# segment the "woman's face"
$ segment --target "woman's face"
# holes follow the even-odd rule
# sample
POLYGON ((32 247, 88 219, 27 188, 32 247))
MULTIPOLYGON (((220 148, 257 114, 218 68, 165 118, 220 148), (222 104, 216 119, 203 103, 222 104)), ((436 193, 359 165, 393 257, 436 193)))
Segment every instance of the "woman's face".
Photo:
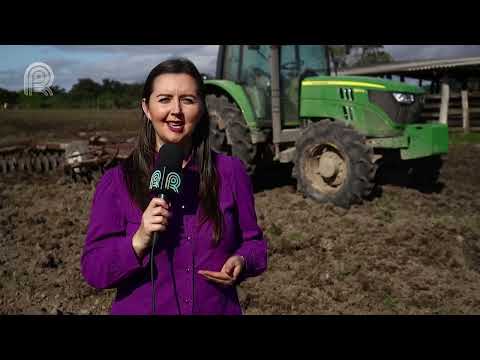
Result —
POLYGON ((196 126, 203 114, 203 105, 200 97, 198 93, 198 89, 194 78, 187 74, 163 74, 155 78, 153 85, 153 91, 149 99, 143 100, 142 105, 144 111, 148 119, 152 122, 156 135, 156 149, 159 150, 160 145, 167 143, 174 143, 186 146, 190 144, 192 135, 196 126))

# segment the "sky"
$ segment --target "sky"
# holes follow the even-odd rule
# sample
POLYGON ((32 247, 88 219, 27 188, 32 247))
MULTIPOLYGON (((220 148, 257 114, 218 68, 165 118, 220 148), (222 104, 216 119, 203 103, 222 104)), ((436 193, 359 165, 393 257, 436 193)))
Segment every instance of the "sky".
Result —
MULTIPOLYGON (((108 78, 128 83, 143 82, 149 71, 156 65, 165 59, 176 56, 185 56, 195 63, 201 72, 211 74, 215 73, 218 45, 0 45, 0 88, 11 90, 23 90, 24 72, 29 65, 35 62, 44 62, 50 66, 54 74, 54 80, 53 85, 64 88, 68 91, 79 78, 89 78, 101 83, 102 79, 108 78)), ((480 56, 480 45, 384 45, 386 51, 390 53, 396 61, 478 56, 480 56)))

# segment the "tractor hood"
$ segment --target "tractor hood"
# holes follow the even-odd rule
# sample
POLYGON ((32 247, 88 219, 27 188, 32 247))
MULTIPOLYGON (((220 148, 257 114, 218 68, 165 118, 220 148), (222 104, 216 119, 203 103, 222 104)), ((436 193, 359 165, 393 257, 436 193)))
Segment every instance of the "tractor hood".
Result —
POLYGON ((397 81, 387 80, 373 77, 359 76, 319 76, 315 77, 307 77, 302 82, 302 87, 305 89, 320 86, 327 86, 351 88, 357 88, 361 89, 391 92, 396 92, 418 94, 422 94, 425 92, 421 87, 397 81))

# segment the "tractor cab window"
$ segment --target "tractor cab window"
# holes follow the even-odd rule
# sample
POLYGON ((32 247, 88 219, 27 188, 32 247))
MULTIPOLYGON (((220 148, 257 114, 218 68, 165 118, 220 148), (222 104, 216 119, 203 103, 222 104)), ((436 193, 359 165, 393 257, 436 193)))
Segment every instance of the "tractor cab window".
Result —
POLYGON ((324 45, 300 45, 299 48, 300 59, 302 60, 302 64, 301 71, 303 73, 308 71, 309 73, 313 72, 319 75, 328 75, 328 69, 326 49, 324 45))
POLYGON ((280 47, 280 86, 282 117, 282 121, 285 125, 290 121, 295 121, 298 116, 298 89, 300 73, 303 63, 299 56, 298 50, 298 46, 294 45, 285 45, 280 47))
POLYGON ((237 82, 238 80, 240 61, 240 45, 228 45, 225 50, 224 71, 224 79, 232 81, 237 82))
POLYGON ((280 50, 280 80, 281 94, 282 120, 286 126, 290 122, 294 123, 298 120, 299 114, 299 88, 300 82, 304 77, 309 76, 324 75, 328 73, 327 58, 324 45, 283 45, 280 50))
POLYGON ((259 45, 257 46, 245 45, 241 47, 243 51, 242 58, 242 64, 240 74, 240 81, 244 86, 246 92, 252 104, 257 118, 262 119, 270 118, 271 109, 270 94, 271 67, 270 63, 271 49, 270 45, 259 45))

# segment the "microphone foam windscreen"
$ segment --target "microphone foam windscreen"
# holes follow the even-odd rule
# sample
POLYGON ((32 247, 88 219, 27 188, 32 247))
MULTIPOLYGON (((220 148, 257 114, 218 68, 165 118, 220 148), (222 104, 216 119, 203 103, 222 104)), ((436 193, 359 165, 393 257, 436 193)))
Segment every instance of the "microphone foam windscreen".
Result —
POLYGON ((160 147, 159 155, 155 164, 155 169, 158 169, 162 167, 166 167, 173 170, 178 170, 182 168, 183 156, 183 151, 182 147, 176 144, 165 144, 160 147))

